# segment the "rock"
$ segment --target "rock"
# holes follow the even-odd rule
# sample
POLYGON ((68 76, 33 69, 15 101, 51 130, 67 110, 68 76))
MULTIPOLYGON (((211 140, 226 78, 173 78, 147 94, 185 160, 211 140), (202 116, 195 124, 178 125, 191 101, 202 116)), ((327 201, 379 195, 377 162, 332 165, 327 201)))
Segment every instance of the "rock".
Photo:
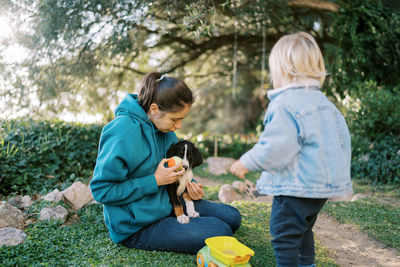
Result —
POLYGON ((356 201, 360 199, 369 197, 369 195, 367 194, 357 193, 359 194, 355 194, 351 199, 352 203, 354 201, 356 201))
POLYGON ((49 193, 44 196, 43 196, 40 198, 46 201, 50 201, 57 202, 61 201, 63 197, 63 193, 61 192, 57 189, 55 189, 55 190, 49 193))
POLYGON ((219 200, 224 203, 229 203, 233 201, 239 200, 243 198, 243 196, 236 192, 232 185, 228 184, 223 184, 225 185, 222 185, 219 191, 218 196, 219 200))
POLYGON ((355 196, 353 196, 353 192, 352 191, 347 194, 343 195, 330 198, 328 198, 327 202, 345 202, 354 201, 351 199, 355 196))
POLYGON ((26 195, 27 196, 23 196, 21 199, 21 204, 20 208, 23 208, 24 209, 29 207, 34 204, 34 202, 31 198, 30 196, 26 195))
POLYGON ((396 154, 400 156, 400 148, 396 153, 396 154))
POLYGON ((75 210, 77 210, 81 208, 85 205, 93 201, 93 197, 90 189, 88 185, 83 184, 83 183, 78 181, 74 183, 68 188, 63 191, 64 198, 68 201, 75 210))
POLYGON ((0 228, 0 247, 4 246, 2 245, 9 246, 14 246, 23 243, 27 236, 23 231, 15 228, 10 227, 0 228))
POLYGON ((11 205, 6 202, 1 202, 0 205, 0 228, 11 227, 22 229, 23 229, 25 220, 22 211, 12 205, 11 205))
POLYGON ((230 168, 230 167, 236 160, 232 158, 216 157, 210 157, 207 159, 207 163, 209 168, 209 172, 215 175, 227 174, 230 168))
POLYGON ((30 196, 25 196, 21 198, 20 196, 16 196, 18 197, 14 197, 8 200, 8 203, 15 207, 19 209, 24 209, 31 206, 33 203, 34 205, 34 200, 33 202, 30 196))
POLYGON ((19 196, 15 196, 17 197, 13 197, 8 200, 7 203, 17 208, 20 208, 21 202, 21 197, 19 196))
POLYGON ((88 205, 97 204, 102 204, 98 202, 99 201, 94 200, 89 203, 88 204, 88 205))
POLYGON ((56 205, 58 206, 44 208, 41 210, 39 220, 47 220, 51 219, 56 220, 61 220, 63 224, 65 222, 69 213, 67 209, 60 205, 56 205))

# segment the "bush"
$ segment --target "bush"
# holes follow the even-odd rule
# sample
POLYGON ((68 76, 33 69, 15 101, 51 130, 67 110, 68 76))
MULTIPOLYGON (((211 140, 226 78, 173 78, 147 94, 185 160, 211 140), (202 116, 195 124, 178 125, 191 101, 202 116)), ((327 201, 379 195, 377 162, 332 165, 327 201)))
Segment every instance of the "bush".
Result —
POLYGON ((370 138, 372 141, 381 139, 387 135, 392 134, 396 136, 400 136, 400 87, 392 87, 391 91, 386 88, 378 86, 375 82, 359 82, 352 86, 356 91, 357 104, 352 106, 348 112, 349 126, 351 129, 353 134, 355 134, 370 138))
POLYGON ((347 119, 352 137, 352 176, 356 178, 366 178, 380 184, 400 184, 400 172, 398 168, 400 164, 400 93, 399 87, 393 87, 391 91, 384 87, 380 87, 374 82, 360 82, 353 85, 358 95, 348 108, 347 119))
POLYGON ((13 192, 22 194, 25 193, 35 193, 52 190, 55 188, 63 189, 76 180, 88 181, 92 175, 97 153, 98 142, 102 127, 98 125, 92 125, 74 124, 58 121, 10 120, 9 121, 0 121, 0 157, 1 164, 0 181, 0 194, 7 195, 13 192))
POLYGON ((391 86, 397 86, 400 82, 400 76, 397 74, 400 67, 400 18, 399 5, 398 1, 388 0, 338 0, 337 2, 340 6, 339 12, 334 16, 333 27, 331 33, 331 37, 337 41, 337 45, 328 46, 326 52, 327 62, 329 62, 328 68, 335 85, 336 92, 345 95, 349 84, 355 80, 372 80, 377 81, 380 85, 391 86))
POLYGON ((353 178, 362 179, 368 179, 372 181, 376 184, 400 184, 400 136, 396 136, 389 134, 381 139, 372 142, 367 138, 361 138, 353 135, 352 174, 353 178))
MULTIPOLYGON (((91 178, 96 160, 99 139, 103 125, 71 123, 59 121, 41 121, 29 119, 21 120, 0 121, 0 158, 1 165, 0 178, 0 194, 7 195, 12 193, 27 194, 39 193, 43 194, 56 188, 63 190, 76 180, 87 182, 91 178)), ((221 135, 218 139, 218 156, 222 156, 238 158, 245 152, 250 149, 255 141, 255 134, 250 139, 243 135, 239 136, 221 135)), ((200 150, 204 158, 214 155, 214 137, 206 134, 199 137, 190 138, 200 150)))

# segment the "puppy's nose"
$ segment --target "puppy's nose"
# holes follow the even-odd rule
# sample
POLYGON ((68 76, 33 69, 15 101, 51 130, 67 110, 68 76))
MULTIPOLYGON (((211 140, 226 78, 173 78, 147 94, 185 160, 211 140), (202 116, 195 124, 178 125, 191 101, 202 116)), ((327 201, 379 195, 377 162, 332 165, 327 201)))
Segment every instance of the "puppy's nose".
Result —
POLYGON ((186 172, 188 170, 189 166, 187 165, 183 165, 183 167, 185 170, 186 172))

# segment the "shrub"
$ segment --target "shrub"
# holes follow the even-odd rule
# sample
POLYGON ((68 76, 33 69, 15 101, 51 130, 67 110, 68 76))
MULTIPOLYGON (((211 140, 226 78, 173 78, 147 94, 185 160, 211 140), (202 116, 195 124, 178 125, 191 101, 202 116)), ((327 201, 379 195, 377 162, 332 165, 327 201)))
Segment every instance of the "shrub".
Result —
POLYGON ((355 90, 359 96, 355 98, 348 108, 347 119, 352 137, 352 176, 356 178, 366 178, 380 184, 400 184, 400 172, 398 168, 400 165, 400 125, 400 92, 399 87, 393 87, 391 91, 384 87, 379 87, 375 82, 353 83, 355 90))
POLYGON ((98 142, 101 130, 101 126, 97 125, 91 125, 75 124, 58 121, 38 121, 30 120, 22 120, 0 121, 0 159, 1 163, 0 182, 0 193, 6 195, 12 192, 21 193, 37 193, 41 191, 47 191, 56 188, 63 189, 76 180, 86 181, 91 178, 97 154, 97 150, 98 142))
POLYGON ((387 88, 378 86, 375 82, 358 82, 353 85, 356 91, 356 98, 358 98, 358 107, 352 106, 348 113, 349 125, 353 133, 359 135, 370 138, 372 141, 381 139, 388 134, 392 134, 396 136, 400 136, 400 86, 392 87, 392 90, 388 90, 387 88))
POLYGON ((389 134, 381 139, 370 143, 368 138, 362 138, 353 136, 352 176, 355 178, 362 179, 368 179, 372 181, 376 184, 400 184, 400 136, 389 134))
POLYGON ((333 27, 331 33, 331 37, 337 41, 337 45, 328 46, 326 53, 328 68, 336 88, 336 92, 341 93, 344 97, 349 84, 355 80, 376 80, 380 85, 393 86, 398 85, 400 81, 400 76, 397 74, 400 67, 400 48, 399 44, 400 36, 400 18, 399 5, 398 1, 386 0, 339 0, 336 2, 340 5, 340 9, 333 19, 333 27))

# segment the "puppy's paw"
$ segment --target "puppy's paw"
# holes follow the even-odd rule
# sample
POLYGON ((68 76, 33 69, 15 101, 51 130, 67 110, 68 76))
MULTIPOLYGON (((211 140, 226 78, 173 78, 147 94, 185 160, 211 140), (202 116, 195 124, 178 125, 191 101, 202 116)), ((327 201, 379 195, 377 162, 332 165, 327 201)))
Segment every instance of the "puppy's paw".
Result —
POLYGON ((256 187, 251 181, 247 180, 244 181, 246 182, 236 181, 232 184, 234 188, 238 189, 240 192, 249 197, 253 199, 254 199, 260 195, 256 187))
POLYGON ((184 215, 181 215, 177 217, 177 221, 182 224, 186 224, 190 222, 190 220, 188 216, 184 215))
POLYGON ((194 211, 188 212, 188 216, 191 218, 201 217, 199 216, 201 215, 197 212, 193 210, 194 211))

